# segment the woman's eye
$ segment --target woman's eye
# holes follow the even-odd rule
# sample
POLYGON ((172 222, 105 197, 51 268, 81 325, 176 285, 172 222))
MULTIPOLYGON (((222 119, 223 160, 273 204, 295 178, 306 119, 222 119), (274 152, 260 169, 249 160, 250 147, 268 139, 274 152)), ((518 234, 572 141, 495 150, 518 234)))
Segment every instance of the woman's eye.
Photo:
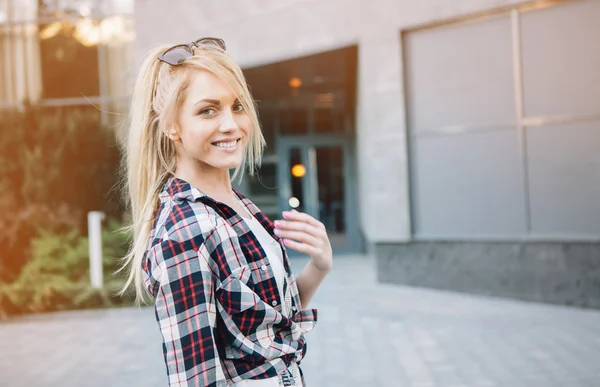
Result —
POLYGON ((239 104, 234 105, 234 111, 239 112, 243 111, 244 109, 243 105, 241 103, 237 103, 239 104))
POLYGON ((198 114, 205 116, 208 116, 213 115, 216 111, 216 110, 212 108, 208 108, 203 110, 198 114))

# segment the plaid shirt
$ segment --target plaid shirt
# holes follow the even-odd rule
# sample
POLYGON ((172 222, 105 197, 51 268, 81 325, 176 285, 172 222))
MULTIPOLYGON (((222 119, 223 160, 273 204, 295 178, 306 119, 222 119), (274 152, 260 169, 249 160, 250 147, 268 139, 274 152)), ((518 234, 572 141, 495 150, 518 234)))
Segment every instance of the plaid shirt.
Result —
POLYGON ((160 197, 160 206, 156 215, 148 249, 143 264, 145 284, 155 298, 155 310, 163 341, 163 351, 170 386, 226 386, 244 379, 262 379, 278 375, 294 362, 299 363, 306 353, 305 333, 312 329, 317 319, 316 309, 302 309, 298 291, 281 238, 275 235, 272 223, 252 202, 236 192, 241 201, 269 233, 282 247, 286 277, 284 281, 284 295, 280 294, 270 263, 258 241, 241 216, 228 206, 212 199, 181 179, 170 177, 160 197), (281 305, 286 299, 291 302, 289 311, 281 305))

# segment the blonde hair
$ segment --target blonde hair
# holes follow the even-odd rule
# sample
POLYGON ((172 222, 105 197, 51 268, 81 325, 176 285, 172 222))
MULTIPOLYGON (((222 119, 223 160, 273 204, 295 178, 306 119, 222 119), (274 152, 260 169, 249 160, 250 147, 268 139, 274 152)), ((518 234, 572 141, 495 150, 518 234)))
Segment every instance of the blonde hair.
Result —
POLYGON ((128 268, 127 281, 119 294, 124 294, 133 283, 137 305, 150 294, 144 284, 142 263, 148 246, 154 218, 159 204, 159 195, 168 177, 174 173, 176 158, 174 143, 164 134, 175 123, 179 107, 185 99, 190 82, 190 76, 194 71, 203 70, 210 72, 231 87, 251 120, 252 128, 241 165, 236 168, 232 178, 236 177, 247 166, 251 176, 260 162, 265 141, 260 128, 255 105, 241 69, 224 50, 214 47, 194 47, 194 55, 187 58, 177 67, 161 62, 157 58, 168 46, 160 46, 148 52, 141 66, 134 88, 129 119, 129 128, 123 143, 124 158, 123 169, 124 187, 132 219, 133 240, 129 253, 123 259, 123 264, 119 271, 128 268))

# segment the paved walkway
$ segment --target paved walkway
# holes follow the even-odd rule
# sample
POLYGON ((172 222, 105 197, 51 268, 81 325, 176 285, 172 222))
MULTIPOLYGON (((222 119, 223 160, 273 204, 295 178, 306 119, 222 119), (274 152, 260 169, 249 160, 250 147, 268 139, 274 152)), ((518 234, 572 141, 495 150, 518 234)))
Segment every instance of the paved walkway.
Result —
MULTIPOLYGON (((369 386, 420 387, 489 387, 496 386, 509 387, 600 386, 600 312, 487 298, 421 289, 376 284, 372 261, 363 257, 338 257, 335 269, 317 295, 312 306, 320 309, 320 321, 310 336, 308 355, 303 364, 308 386, 331 387, 369 386)), ((38 386, 83 387, 167 386, 158 330, 151 309, 123 309, 51 314, 0 324, 0 387, 38 386)), ((301 266, 305 261, 295 260, 293 266, 301 266)))

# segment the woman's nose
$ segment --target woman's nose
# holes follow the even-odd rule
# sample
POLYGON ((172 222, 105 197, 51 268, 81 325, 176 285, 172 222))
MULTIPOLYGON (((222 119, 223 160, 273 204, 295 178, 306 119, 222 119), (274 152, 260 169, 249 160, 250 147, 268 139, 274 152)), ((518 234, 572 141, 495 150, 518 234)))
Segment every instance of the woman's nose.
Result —
POLYGON ((223 132, 235 131, 235 130, 239 129, 239 126, 236 119, 235 115, 230 111, 225 111, 222 115, 221 124, 220 122, 219 130, 223 132))

